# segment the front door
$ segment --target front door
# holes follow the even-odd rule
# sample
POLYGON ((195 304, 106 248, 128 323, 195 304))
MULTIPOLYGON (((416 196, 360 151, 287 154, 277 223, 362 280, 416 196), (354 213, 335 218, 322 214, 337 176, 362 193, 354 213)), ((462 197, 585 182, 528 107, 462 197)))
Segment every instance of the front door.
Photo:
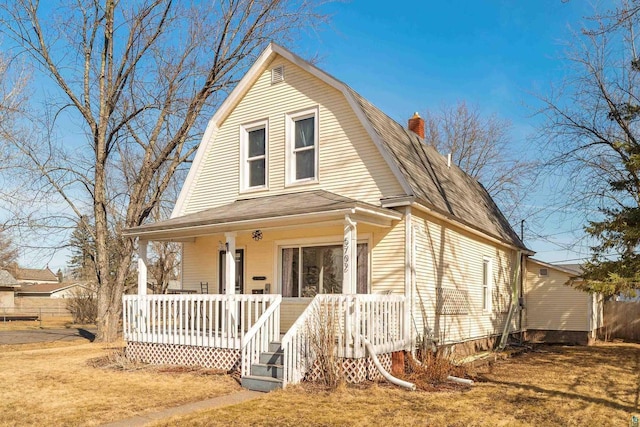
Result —
MULTIPOLYGON (((244 249, 237 249, 235 255, 235 294, 242 294, 244 291, 244 249)), ((226 266, 225 262, 226 252, 220 250, 219 255, 219 290, 221 294, 225 294, 226 290, 224 280, 226 270, 226 266)))

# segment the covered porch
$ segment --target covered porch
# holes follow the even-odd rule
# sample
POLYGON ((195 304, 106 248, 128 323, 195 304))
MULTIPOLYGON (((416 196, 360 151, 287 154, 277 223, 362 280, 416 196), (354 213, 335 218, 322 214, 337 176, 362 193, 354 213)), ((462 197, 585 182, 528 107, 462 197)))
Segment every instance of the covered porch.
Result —
POLYGON ((371 250, 403 218, 400 212, 369 205, 323 191, 301 193, 241 200, 213 209, 129 230, 128 234, 139 238, 138 269, 138 295, 126 295, 123 300, 124 337, 133 357, 153 352, 168 363, 184 360, 221 369, 240 369, 244 377, 251 374, 251 368, 269 348, 269 343, 280 343, 283 354, 284 384, 301 381, 310 365, 309 334, 320 310, 335 320, 336 350, 340 358, 361 359, 365 357, 363 337, 372 342, 377 352, 388 353, 406 348, 408 313, 403 294, 391 295, 388 289, 376 290, 372 276, 371 250), (153 240, 178 241, 183 243, 182 293, 171 295, 147 295, 147 244, 153 240), (171 357, 169 353, 191 355, 171 357))

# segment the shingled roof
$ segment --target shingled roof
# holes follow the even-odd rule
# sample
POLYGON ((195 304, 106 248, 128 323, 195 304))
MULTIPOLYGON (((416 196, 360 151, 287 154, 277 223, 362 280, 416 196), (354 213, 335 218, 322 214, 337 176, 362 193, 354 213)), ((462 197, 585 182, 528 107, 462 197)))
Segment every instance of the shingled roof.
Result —
POLYGON ((525 247, 489 194, 482 185, 455 165, 448 166, 443 156, 432 146, 428 144, 417 135, 389 117, 352 89, 347 87, 350 94, 354 98, 401 172, 404 178, 411 188, 418 202, 466 225, 484 232, 503 241, 524 249, 525 247))
POLYGON ((15 278, 19 281, 31 281, 36 282, 45 281, 58 281, 58 277, 47 267, 43 269, 19 268, 15 268, 15 278))
POLYGON ((4 270, 0 270, 0 286, 15 286, 19 285, 19 283, 8 271, 4 270))

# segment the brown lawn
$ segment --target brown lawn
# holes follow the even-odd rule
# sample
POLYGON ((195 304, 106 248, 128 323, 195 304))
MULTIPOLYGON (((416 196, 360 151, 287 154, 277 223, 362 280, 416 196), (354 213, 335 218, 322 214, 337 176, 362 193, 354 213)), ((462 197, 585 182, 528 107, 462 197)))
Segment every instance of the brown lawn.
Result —
POLYGON ((271 393, 260 399, 231 407, 201 412, 156 424, 161 426, 204 425, 310 426, 347 425, 365 426, 374 425, 397 426, 409 425, 450 426, 628 426, 631 413, 640 413, 639 401, 640 389, 640 344, 604 344, 593 347, 543 347, 535 351, 496 363, 477 372, 477 383, 468 390, 441 392, 409 392, 383 385, 375 385, 368 387, 342 387, 333 392, 320 392, 298 387, 271 393))
POLYGON ((101 368, 92 366, 91 361, 115 353, 113 348, 109 349, 99 344, 86 344, 82 341, 73 342, 0 346, 0 425, 42 425, 57 426, 96 425, 174 406, 234 392, 240 390, 236 381, 226 375, 214 375, 210 372, 163 372, 156 369, 139 369, 127 371, 101 368))

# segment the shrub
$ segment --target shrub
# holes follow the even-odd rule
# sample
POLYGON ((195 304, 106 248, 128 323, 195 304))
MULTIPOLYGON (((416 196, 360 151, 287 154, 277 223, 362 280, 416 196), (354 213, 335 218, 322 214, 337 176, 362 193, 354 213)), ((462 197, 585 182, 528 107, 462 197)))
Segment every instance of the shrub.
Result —
POLYGON ((307 325, 309 340, 311 351, 315 356, 315 366, 319 371, 319 383, 330 388, 335 388, 342 382, 343 378, 336 356, 336 341, 337 337, 336 333, 337 323, 336 314, 331 305, 326 305, 316 309, 307 325))
POLYGON ((72 316, 73 322, 81 324, 95 323, 97 318, 97 299, 95 291, 82 287, 73 291, 72 297, 68 298, 67 301, 66 306, 72 316))

